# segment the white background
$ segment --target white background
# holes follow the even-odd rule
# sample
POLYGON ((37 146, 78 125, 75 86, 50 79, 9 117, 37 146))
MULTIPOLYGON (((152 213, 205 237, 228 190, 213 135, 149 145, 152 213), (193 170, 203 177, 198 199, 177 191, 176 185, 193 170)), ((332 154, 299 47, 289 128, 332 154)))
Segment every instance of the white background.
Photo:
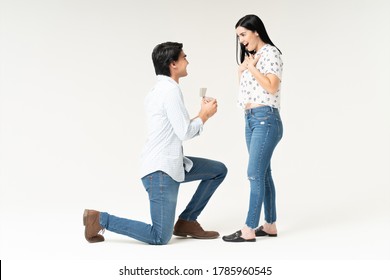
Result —
MULTIPOLYGON (((390 260, 390 157, 389 94, 390 60, 389 3, 384 0, 335 1, 281 0, 255 2, 190 0, 97 1, 1 0, 1 19, 0 63, 1 67, 0 94, 1 125, 0 136, 0 256, 2 260, 136 260, 141 261, 162 260, 241 260, 242 264, 247 260, 390 260), (235 22, 250 12, 262 17, 272 41, 283 51, 284 70, 281 111, 285 133, 273 157, 273 173, 277 189, 279 238, 258 239, 255 244, 232 244, 217 240, 202 241, 173 238, 169 245, 160 247, 147 245, 106 231, 106 242, 91 245, 84 241, 82 219, 83 208, 91 208, 121 216, 149 222, 149 202, 139 177, 140 153, 146 138, 143 98, 156 81, 150 52, 156 44, 166 41, 182 42, 189 61, 188 76, 180 81, 190 115, 195 116, 199 109, 199 87, 208 87, 207 94, 218 99, 220 111, 206 125, 201 137, 184 143, 185 154, 220 160, 229 168, 228 176, 199 218, 203 228, 217 230, 224 236, 242 227, 247 210, 249 190, 246 174, 247 156, 244 137, 242 112, 236 106, 237 80, 235 56, 235 22)), ((176 214, 181 212, 195 190, 197 184, 182 184, 176 214)))

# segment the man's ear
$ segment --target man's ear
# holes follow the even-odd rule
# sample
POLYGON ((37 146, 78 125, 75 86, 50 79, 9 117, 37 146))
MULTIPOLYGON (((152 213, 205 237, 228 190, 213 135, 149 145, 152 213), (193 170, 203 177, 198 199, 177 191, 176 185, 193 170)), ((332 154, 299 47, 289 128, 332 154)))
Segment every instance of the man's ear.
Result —
POLYGON ((171 74, 176 72, 177 68, 177 66, 175 62, 171 62, 169 65, 169 67, 171 74))

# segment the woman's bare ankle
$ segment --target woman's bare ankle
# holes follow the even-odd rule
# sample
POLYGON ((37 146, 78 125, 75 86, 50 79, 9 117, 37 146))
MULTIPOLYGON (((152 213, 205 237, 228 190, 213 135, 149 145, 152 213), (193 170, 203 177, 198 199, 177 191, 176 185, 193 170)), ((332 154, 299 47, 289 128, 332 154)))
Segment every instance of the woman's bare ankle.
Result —
POLYGON ((241 237, 245 239, 252 239, 256 237, 255 232, 256 231, 252 229, 245 225, 242 229, 241 231, 242 233, 241 237))
POLYGON ((268 223, 264 223, 263 227, 263 231, 264 231, 270 234, 277 234, 277 230, 276 223, 271 223, 273 224, 268 223))

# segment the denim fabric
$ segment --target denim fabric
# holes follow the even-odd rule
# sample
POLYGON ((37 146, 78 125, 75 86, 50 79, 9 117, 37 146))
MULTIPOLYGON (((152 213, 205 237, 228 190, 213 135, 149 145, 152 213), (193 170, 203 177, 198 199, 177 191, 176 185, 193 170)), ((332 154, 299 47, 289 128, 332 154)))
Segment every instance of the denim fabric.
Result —
POLYGON ((245 119, 246 123, 245 132, 247 148, 249 153, 249 159, 247 173, 248 178, 250 182, 250 197, 249 208, 246 220, 246 225, 254 230, 259 224, 260 216, 262 204, 264 204, 265 219, 267 223, 272 223, 276 221, 275 188, 271 173, 271 157, 276 146, 281 139, 283 134, 283 126, 278 109, 267 106, 263 106, 245 110, 245 119))
MULTIPOLYGON (((163 245, 168 243, 172 236, 175 219, 175 214, 177 199, 180 183, 175 181, 168 175, 161 171, 156 171, 142 178, 143 185, 148 193, 150 202, 150 209, 152 224, 148 224, 143 222, 114 216, 104 212, 100 212, 100 223, 103 228, 116 233, 125 235, 143 242, 155 245, 163 245)), ((179 218, 190 221, 196 220, 208 202, 213 193, 222 182, 226 176, 227 172, 225 165, 219 162, 202 158, 188 157, 193 163, 193 167, 189 172, 185 172, 185 181, 182 183, 201 180, 195 193, 184 211, 180 214, 179 218)))

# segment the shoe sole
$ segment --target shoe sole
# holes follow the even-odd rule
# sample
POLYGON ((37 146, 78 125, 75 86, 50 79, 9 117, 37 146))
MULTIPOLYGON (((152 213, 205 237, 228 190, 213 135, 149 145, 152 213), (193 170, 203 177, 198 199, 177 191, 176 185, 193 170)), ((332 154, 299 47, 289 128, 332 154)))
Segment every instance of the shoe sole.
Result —
POLYGON ((83 225, 86 226, 86 222, 88 213, 88 211, 89 210, 85 209, 83 215, 83 225))
POLYGON ((197 236, 190 234, 181 233, 173 232, 173 235, 180 237, 187 237, 189 236, 196 239, 215 239, 219 237, 219 235, 210 237, 198 236, 197 236))
POLYGON ((256 237, 267 237, 265 236, 272 237, 277 237, 277 234, 265 234, 261 235, 256 235, 256 237))
MULTIPOLYGON (((87 236, 87 230, 85 226, 84 234, 86 239, 89 243, 94 243, 101 242, 105 240, 103 236, 100 235, 89 238, 87 236), (100 236, 102 237, 97 237, 100 236)), ((83 225, 86 226, 87 218, 89 210, 87 209, 85 209, 83 215, 83 225)))
POLYGON ((222 238, 224 240, 222 241, 234 243, 251 242, 256 242, 256 238, 250 239, 245 239, 240 237, 235 239, 230 239, 222 238))

